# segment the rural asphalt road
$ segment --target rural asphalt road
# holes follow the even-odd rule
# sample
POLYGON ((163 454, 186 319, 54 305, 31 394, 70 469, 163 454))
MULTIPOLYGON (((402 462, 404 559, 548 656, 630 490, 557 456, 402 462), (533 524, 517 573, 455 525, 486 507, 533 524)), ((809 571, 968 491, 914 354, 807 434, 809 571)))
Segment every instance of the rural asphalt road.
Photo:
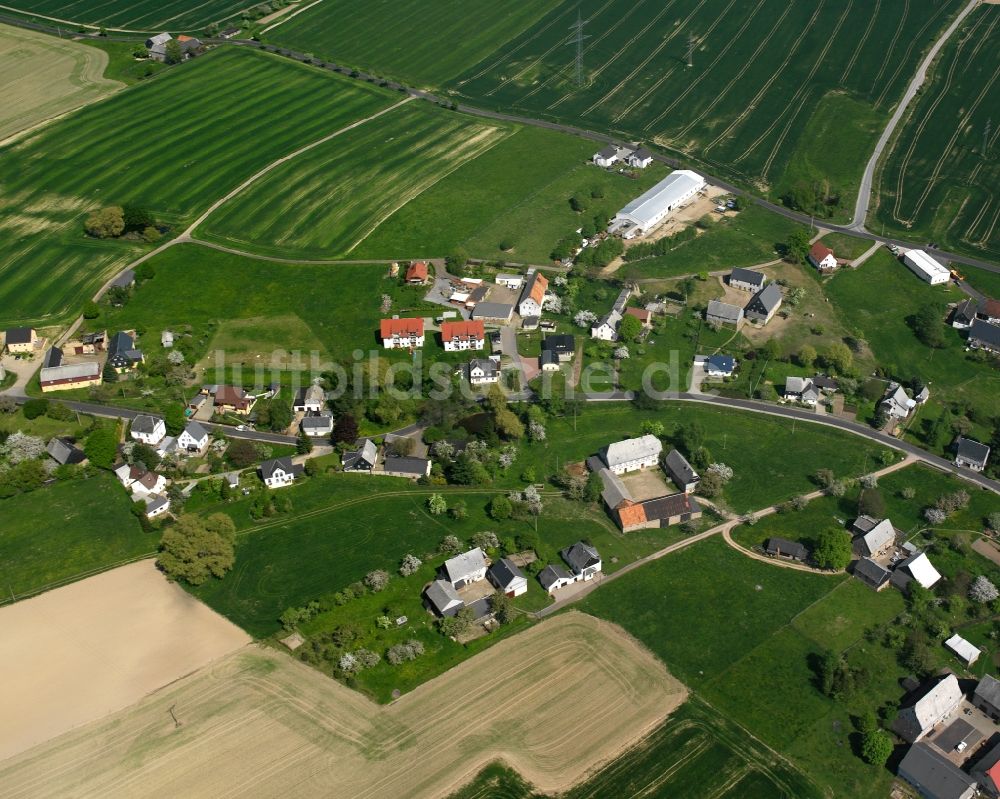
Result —
POLYGON ((880 157, 911 102, 925 81, 928 69, 940 50, 957 29, 966 16, 979 4, 980 0, 970 0, 966 7, 961 11, 933 45, 920 65, 879 139, 865 169, 860 186, 853 218, 850 227, 857 231, 863 231, 868 214, 875 171, 880 157))

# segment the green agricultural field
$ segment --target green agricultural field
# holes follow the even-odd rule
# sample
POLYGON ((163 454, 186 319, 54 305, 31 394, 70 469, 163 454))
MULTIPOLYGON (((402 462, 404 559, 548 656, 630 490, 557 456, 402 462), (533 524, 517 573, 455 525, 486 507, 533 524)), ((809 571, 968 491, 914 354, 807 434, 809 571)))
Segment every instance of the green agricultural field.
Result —
MULTIPOLYGON (((702 699, 693 697, 671 714, 667 721, 629 750, 563 795, 567 799, 597 799, 609 796, 641 796, 650 799, 692 799, 708 795, 722 799, 803 799, 822 796, 817 786, 805 775, 724 717, 702 699)), ((519 775, 499 763, 483 770, 474 782, 452 795, 450 799, 542 799, 519 775)))
POLYGON ((104 205, 135 204, 148 208, 157 219, 177 230, 260 168, 304 145, 391 104, 397 97, 374 87, 353 84, 341 78, 279 57, 245 50, 229 49, 211 53, 84 109, 0 151, 0 325, 57 320, 72 312, 107 278, 144 249, 137 243, 86 238, 82 229, 87 213, 104 205), (251 105, 244 102, 249 93, 255 98, 251 105))
POLYGON ((987 420, 1000 413, 1000 374, 988 364, 971 361, 964 351, 964 334, 946 325, 946 304, 960 301, 965 296, 951 284, 933 287, 919 279, 883 248, 858 269, 844 271, 825 284, 824 290, 847 329, 867 342, 877 366, 898 379, 908 381, 915 376, 929 384, 933 400, 910 422, 909 430, 925 446, 939 452, 951 442, 951 436, 942 434, 941 441, 926 440, 928 433, 924 422, 932 423, 943 402, 964 402, 973 407, 980 420, 987 420), (918 339, 907 320, 929 304, 936 308, 941 320, 944 346, 938 349, 930 349, 918 339), (892 286, 892 291, 872 292, 872 286, 892 286))
POLYGON ((4 102, 0 108, 0 141, 40 123, 95 101, 122 88, 122 84, 104 77, 109 57, 92 48, 39 33, 0 25, 0 59, 4 64, 4 102))
POLYGON ((103 472, 91 478, 62 482, 28 493, 0 500, 0 513, 5 521, 0 526, 0 560, 3 564, 3 593, 8 600, 12 593, 19 596, 36 592, 59 583, 83 578, 91 572, 102 570, 124 561, 155 552, 159 539, 159 533, 144 533, 130 510, 130 498, 111 474, 103 472))
POLYGON ((863 597, 851 584, 851 578, 813 575, 784 569, 748 558, 718 540, 703 542, 656 561, 630 574, 628 579, 605 586, 583 601, 584 610, 622 625, 663 659, 668 668, 721 716, 740 726, 756 739, 786 756, 822 788, 821 792, 862 798, 884 796, 893 777, 888 770, 865 765, 852 751, 850 715, 900 695, 896 681, 902 674, 892 652, 877 644, 861 646, 863 629, 892 619, 903 605, 896 591, 863 597), (870 686, 845 703, 834 702, 816 690, 811 663, 817 654, 830 646, 869 663, 873 670, 870 686), (826 626, 846 612, 852 617, 834 625, 835 635, 827 635, 826 626))
POLYGON ((237 19, 243 11, 257 5, 247 0, 173 0, 169 2, 154 0, 131 0, 127 3, 120 0, 46 0, 17 0, 12 9, 26 16, 97 27, 105 26, 111 29, 144 32, 168 27, 172 32, 201 29, 211 24, 237 19))
POLYGON ((360 4, 344 0, 324 0, 275 28, 269 35, 271 39, 303 52, 311 52, 347 64, 369 69, 381 74, 399 76, 416 85, 439 85, 470 67, 503 43, 529 29, 547 12, 557 6, 559 0, 538 0, 522 3, 498 3, 487 0, 427 0, 408 6, 387 0, 374 0, 360 4), (378 46, 372 47, 372 35, 377 30, 378 46))
POLYGON ((911 239, 937 242, 942 248, 965 252, 993 260, 1000 260, 1000 200, 995 191, 1000 178, 1000 130, 996 111, 1000 104, 1000 15, 993 6, 984 5, 970 14, 939 56, 929 79, 920 91, 883 162, 877 184, 878 204, 873 213, 875 223, 885 223, 886 230, 911 239))
POLYGON ((962 4, 956 0, 936 4, 929 14, 904 0, 886 0, 878 4, 782 2, 778 0, 730 1, 719 7, 704 0, 577 2, 565 0, 517 38, 498 45, 476 65, 451 79, 446 86, 458 100, 622 134, 624 138, 645 140, 696 161, 709 171, 735 179, 776 197, 791 189, 811 191, 814 176, 829 181, 830 195, 844 198, 835 215, 843 216, 854 205, 848 193, 857 182, 878 131, 917 65, 923 49, 962 4), (579 11, 586 22, 581 86, 576 81, 571 27, 579 11))

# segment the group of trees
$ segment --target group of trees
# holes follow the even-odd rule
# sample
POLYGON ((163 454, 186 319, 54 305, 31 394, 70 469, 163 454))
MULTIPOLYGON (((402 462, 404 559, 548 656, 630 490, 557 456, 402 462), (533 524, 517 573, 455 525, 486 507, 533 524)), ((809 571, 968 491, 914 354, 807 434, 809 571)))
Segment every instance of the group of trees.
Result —
POLYGON ((152 242, 160 238, 162 234, 155 220, 147 209, 136 206, 117 206, 107 206, 93 211, 85 218, 84 227, 88 235, 103 239, 127 236, 152 242))
POLYGON ((235 525, 230 517, 217 512, 205 518, 187 514, 182 515, 166 529, 161 540, 157 564, 171 580, 184 581, 191 585, 201 585, 211 577, 221 578, 231 569, 235 561, 235 525))

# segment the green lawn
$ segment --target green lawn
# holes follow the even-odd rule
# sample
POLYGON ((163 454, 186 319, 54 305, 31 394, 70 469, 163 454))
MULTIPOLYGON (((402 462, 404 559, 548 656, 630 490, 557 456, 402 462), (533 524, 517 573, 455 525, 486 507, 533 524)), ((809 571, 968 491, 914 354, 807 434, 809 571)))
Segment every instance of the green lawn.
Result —
POLYGON ((876 242, 860 237, 842 233, 827 233, 822 238, 822 242, 835 251, 836 257, 852 259, 857 258, 869 249, 876 242))
POLYGON ((895 591, 866 597, 849 585, 850 578, 804 574, 746 558, 717 539, 696 544, 635 571, 629 578, 603 587, 584 601, 584 610, 622 625, 663 659, 668 668, 717 711, 784 755, 833 795, 860 797, 884 796, 892 777, 889 771, 865 765, 851 750, 849 713, 897 695, 899 667, 876 646, 869 646, 868 658, 877 658, 879 671, 868 692, 849 705, 835 703, 818 692, 814 685, 812 658, 824 648, 853 651, 859 644, 860 630, 893 617, 902 607, 895 591), (833 628, 825 635, 824 624, 833 628))
POLYGON ((159 533, 144 533, 130 510, 130 497, 110 473, 102 472, 91 478, 66 481, 0 501, 0 509, 4 522, 0 527, 0 560, 3 564, 3 592, 6 597, 33 593, 62 582, 75 580, 123 561, 155 552, 159 539, 159 533))
POLYGON ((223 48, 89 106, 0 151, 0 218, 0 324, 51 323, 79 310, 79 303, 109 276, 149 246, 122 240, 97 240, 85 236, 82 229, 87 213, 101 206, 131 204, 146 206, 156 219, 176 232, 212 203, 269 162, 396 101, 396 95, 275 56, 244 49, 223 48))
POLYGON ((541 0, 532 3, 500 4, 483 0, 427 0, 411 7, 403 7, 388 0, 373 0, 360 5, 346 0, 324 0, 276 28, 267 37, 284 45, 387 75, 397 76, 418 85, 440 85, 477 62, 482 56, 528 28, 547 11, 557 5, 559 0, 541 0), (372 47, 372 34, 378 32, 378 47, 372 47))
MULTIPOLYGON (((964 334, 946 325, 946 304, 960 301, 965 296, 951 284, 933 287, 919 279, 886 250, 880 250, 859 269, 841 272, 824 285, 824 290, 847 329, 868 342, 878 367, 898 380, 909 381, 916 377, 928 383, 933 402, 968 402, 983 420, 1000 414, 1000 375, 991 365, 974 363, 966 356, 964 334), (945 345, 942 349, 932 349, 924 345, 916 336, 907 320, 927 305, 934 306, 940 316, 945 345), (873 292, 871 286, 891 286, 891 291, 873 292)), ((910 428, 922 445, 936 451, 951 442, 950 435, 938 442, 925 441, 923 419, 932 413, 932 407, 921 410, 910 428)))
POLYGON ((149 78, 168 68, 166 64, 149 59, 136 60, 133 56, 136 44, 132 42, 111 41, 106 39, 81 39, 81 44, 97 48, 108 54, 109 60, 104 74, 106 78, 118 81, 130 85, 149 78))
POLYGON ((681 243, 665 255, 626 263, 619 271, 619 276, 631 279, 667 277, 728 269, 737 266, 746 267, 778 259, 776 249, 786 242, 790 233, 807 227, 756 206, 750 206, 733 217, 720 220, 710 229, 693 240, 681 243))

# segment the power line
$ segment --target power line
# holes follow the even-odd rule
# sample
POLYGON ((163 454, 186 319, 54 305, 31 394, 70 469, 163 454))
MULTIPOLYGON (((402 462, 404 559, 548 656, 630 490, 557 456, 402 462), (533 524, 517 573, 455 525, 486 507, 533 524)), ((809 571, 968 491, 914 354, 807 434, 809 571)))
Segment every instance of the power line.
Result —
POLYGON ((582 20, 579 8, 577 22, 570 26, 570 29, 575 31, 575 35, 570 43, 576 45, 575 70, 575 84, 579 87, 583 86, 583 44, 584 40, 591 37, 583 34, 583 28, 587 21, 582 20))

